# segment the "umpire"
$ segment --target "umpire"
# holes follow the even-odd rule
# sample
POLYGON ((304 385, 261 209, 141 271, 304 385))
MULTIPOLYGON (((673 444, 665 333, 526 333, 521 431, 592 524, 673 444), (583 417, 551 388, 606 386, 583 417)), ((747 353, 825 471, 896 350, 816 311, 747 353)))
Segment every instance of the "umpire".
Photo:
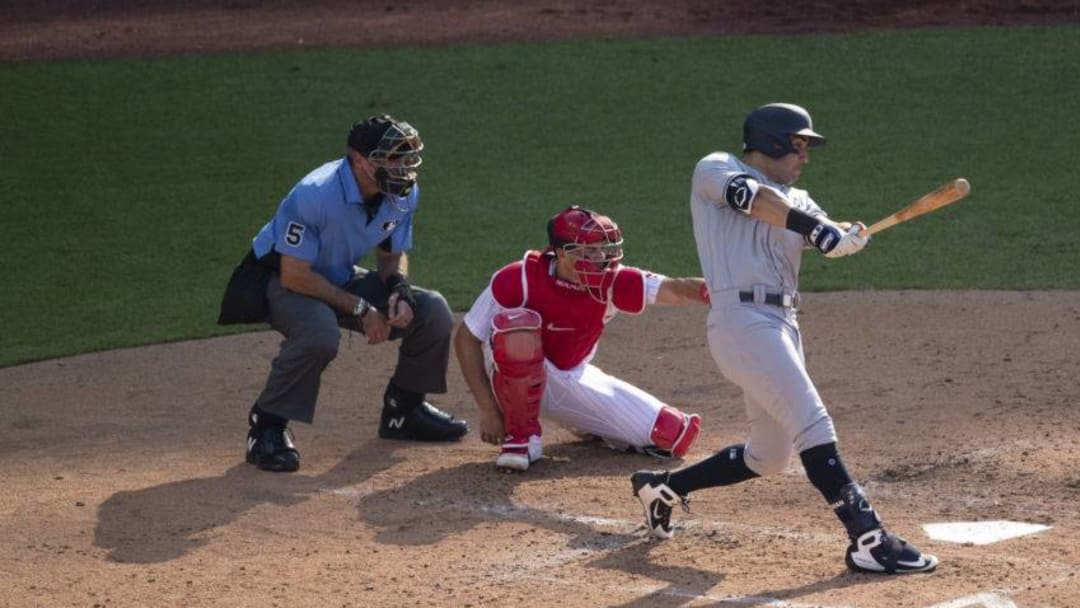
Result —
POLYGON ((382 438, 428 441, 457 440, 467 432, 468 425, 426 402, 426 393, 445 393, 452 322, 450 308, 440 293, 409 285, 406 252, 412 246, 413 220, 421 192, 416 180, 423 144, 415 128, 386 114, 355 123, 348 134, 346 156, 318 167, 299 181, 282 201, 274 217, 256 234, 250 251, 231 276, 222 304, 218 323, 267 322, 285 337, 278 355, 273 361, 266 385, 250 410, 246 461, 268 471, 296 471, 301 460, 287 425, 290 420, 312 423, 322 372, 338 353, 341 327, 362 332, 370 344, 400 339, 397 366, 385 390, 379 433, 382 438), (353 265, 374 250, 377 271, 353 265))

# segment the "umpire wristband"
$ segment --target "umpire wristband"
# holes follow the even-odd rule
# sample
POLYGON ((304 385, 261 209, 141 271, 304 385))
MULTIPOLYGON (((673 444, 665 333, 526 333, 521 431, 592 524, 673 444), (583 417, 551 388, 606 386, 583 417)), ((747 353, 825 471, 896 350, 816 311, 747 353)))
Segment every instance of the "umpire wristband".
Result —
POLYGON ((363 298, 358 296, 358 301, 352 312, 353 316, 357 317, 361 319, 365 316, 370 309, 370 304, 363 298))
POLYGON ((415 311, 416 309, 416 301, 410 285, 405 276, 400 273, 394 273, 386 278, 385 283, 389 291, 398 295, 399 300, 404 301, 415 311))
POLYGON ((385 280, 385 284, 388 290, 392 293, 401 284, 403 283, 407 285, 407 280, 404 275, 399 272, 396 272, 388 276, 385 280))

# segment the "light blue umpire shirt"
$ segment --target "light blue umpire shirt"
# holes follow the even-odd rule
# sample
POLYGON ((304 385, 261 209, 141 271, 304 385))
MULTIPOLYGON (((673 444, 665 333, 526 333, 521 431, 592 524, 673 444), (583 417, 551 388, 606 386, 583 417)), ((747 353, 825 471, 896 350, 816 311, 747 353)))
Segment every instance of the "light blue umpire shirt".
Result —
POLYGON ((353 265, 389 237, 392 253, 403 252, 412 248, 412 218, 419 201, 419 184, 415 185, 406 197, 385 196, 372 221, 368 222, 362 196, 347 157, 322 165, 301 179, 281 202, 275 215, 252 240, 255 257, 262 258, 272 250, 312 263, 313 269, 338 286, 343 286, 353 277, 353 265))

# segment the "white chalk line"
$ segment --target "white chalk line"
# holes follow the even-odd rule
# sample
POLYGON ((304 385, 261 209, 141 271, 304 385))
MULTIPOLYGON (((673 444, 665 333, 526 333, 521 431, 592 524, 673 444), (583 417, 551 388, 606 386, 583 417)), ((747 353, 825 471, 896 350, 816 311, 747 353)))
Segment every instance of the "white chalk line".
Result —
MULTIPOLYGON (((821 603, 807 604, 797 603, 764 596, 733 596, 729 595, 703 594, 683 589, 673 585, 647 584, 621 584, 616 587, 609 587, 609 589, 624 591, 642 595, 662 595, 692 600, 704 600, 709 602, 736 605, 764 606, 771 608, 855 608, 849 605, 819 604, 821 603)), ((517 579, 526 578, 545 583, 555 583, 565 586, 574 584, 562 578, 532 574, 515 576, 517 579)))
POLYGON ((1017 608, 1016 604, 1010 600, 995 593, 983 593, 969 596, 968 596, 933 605, 927 608, 1017 608))

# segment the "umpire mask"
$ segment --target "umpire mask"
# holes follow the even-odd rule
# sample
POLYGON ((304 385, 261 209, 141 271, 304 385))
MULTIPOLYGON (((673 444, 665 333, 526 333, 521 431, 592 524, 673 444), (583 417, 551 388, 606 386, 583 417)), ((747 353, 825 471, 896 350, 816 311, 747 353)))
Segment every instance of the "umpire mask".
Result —
POLYGON ((348 145, 362 154, 374 168, 373 176, 380 191, 387 196, 396 197, 404 197, 409 195, 417 180, 417 170, 422 162, 423 143, 416 129, 407 123, 395 119, 387 114, 370 118, 353 126, 348 138, 348 145))

